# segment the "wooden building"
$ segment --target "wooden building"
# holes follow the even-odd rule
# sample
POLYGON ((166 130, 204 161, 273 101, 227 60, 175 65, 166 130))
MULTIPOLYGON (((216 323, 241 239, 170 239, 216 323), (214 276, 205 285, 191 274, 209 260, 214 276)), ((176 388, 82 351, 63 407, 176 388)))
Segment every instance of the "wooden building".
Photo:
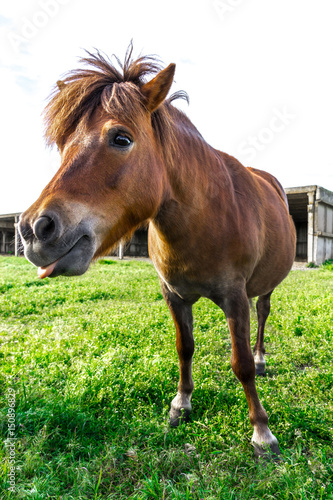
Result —
POLYGON ((148 250, 148 232, 147 228, 140 228, 134 233, 130 241, 125 244, 120 243, 119 248, 112 252, 112 255, 118 255, 121 259, 123 256, 136 257, 149 257, 148 250))
POLYGON ((20 255, 20 249, 22 246, 20 243, 20 239, 17 227, 18 220, 21 213, 13 213, 9 214, 0 215, 0 253, 3 254, 20 255))
POLYGON ((296 260, 302 260, 319 265, 329 259, 333 259, 333 192, 318 186, 307 186, 303 187, 287 188, 286 192, 289 204, 289 209, 295 223, 297 234, 296 260))

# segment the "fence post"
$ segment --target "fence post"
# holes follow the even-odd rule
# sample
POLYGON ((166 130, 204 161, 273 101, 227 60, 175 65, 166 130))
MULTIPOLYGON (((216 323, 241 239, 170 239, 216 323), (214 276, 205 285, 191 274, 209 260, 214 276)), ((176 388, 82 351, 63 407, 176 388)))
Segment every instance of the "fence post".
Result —
POLYGON ((122 260, 124 255, 123 240, 120 240, 119 246, 118 249, 118 255, 120 260, 122 260))
POLYGON ((19 247, 19 243, 18 226, 18 217, 19 216, 15 215, 15 220, 14 224, 15 232, 15 256, 17 257, 19 254, 18 245, 19 247))
POLYGON ((307 253, 308 257, 308 262, 315 262, 314 242, 315 234, 314 236, 315 214, 315 192, 307 192, 308 200, 308 204, 307 208, 308 214, 308 249, 307 253))

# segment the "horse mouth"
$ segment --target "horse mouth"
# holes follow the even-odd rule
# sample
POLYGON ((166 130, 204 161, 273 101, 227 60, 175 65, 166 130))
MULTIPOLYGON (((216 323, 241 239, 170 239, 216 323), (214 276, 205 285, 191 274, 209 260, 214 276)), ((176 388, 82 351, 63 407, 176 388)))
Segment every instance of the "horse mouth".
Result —
MULTIPOLYGON (((90 237, 86 236, 83 236, 65 253, 52 262, 46 265, 39 265, 37 273, 39 278, 43 279, 50 276, 52 278, 61 275, 68 276, 72 276, 84 274, 87 270, 95 252, 95 245, 90 237)), ((28 259, 34 264, 32 256, 28 259)))
POLYGON ((45 267, 38 267, 37 273, 39 278, 43 279, 44 278, 51 276, 52 273, 59 259, 45 267))

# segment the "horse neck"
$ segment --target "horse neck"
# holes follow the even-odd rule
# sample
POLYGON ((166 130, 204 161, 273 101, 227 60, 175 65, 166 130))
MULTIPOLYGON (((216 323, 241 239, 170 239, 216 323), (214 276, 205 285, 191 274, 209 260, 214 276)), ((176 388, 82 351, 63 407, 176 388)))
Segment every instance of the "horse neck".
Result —
POLYGON ((164 196, 158 212, 151 222, 161 239, 177 241, 182 233, 198 232, 201 224, 209 218, 213 218, 223 213, 223 201, 230 198, 232 182, 225 159, 229 156, 216 150, 206 143, 201 135, 187 117, 177 109, 173 108, 173 119, 172 134, 169 134, 169 139, 173 144, 161 144, 161 154, 164 160, 165 174, 164 196))
POLYGON ((188 207, 194 206, 196 211, 207 208, 207 204, 218 195, 223 197, 223 190, 230 190, 230 177, 224 157, 227 156, 211 147, 204 139, 189 119, 180 111, 172 107, 172 134, 169 134, 169 140, 173 144, 162 144, 161 149, 165 167, 168 187, 166 199, 188 207))

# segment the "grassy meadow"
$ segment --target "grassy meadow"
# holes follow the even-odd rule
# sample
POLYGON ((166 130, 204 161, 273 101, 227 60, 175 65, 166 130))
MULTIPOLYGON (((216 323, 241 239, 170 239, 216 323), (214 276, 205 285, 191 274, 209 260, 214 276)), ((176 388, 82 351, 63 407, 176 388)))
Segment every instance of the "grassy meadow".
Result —
MULTIPOLYGON (((156 273, 149 262, 100 260, 84 276, 73 278, 37 279, 36 269, 22 258, 0 257, 0 432, 0 499, 111 499, 248 500, 257 499, 333 500, 333 265, 314 270, 292 272, 273 294, 271 314, 266 329, 267 375, 257 379, 258 392, 270 419, 270 428, 278 439, 282 453, 280 461, 255 460, 250 440, 252 435, 245 395, 230 366, 230 339, 223 313, 209 301, 201 300, 194 306, 195 338, 193 410, 190 423, 174 430, 168 426, 169 405, 176 392, 178 377, 178 363, 173 322, 161 294, 156 273)), ((252 313, 253 344, 257 321, 252 313)))

